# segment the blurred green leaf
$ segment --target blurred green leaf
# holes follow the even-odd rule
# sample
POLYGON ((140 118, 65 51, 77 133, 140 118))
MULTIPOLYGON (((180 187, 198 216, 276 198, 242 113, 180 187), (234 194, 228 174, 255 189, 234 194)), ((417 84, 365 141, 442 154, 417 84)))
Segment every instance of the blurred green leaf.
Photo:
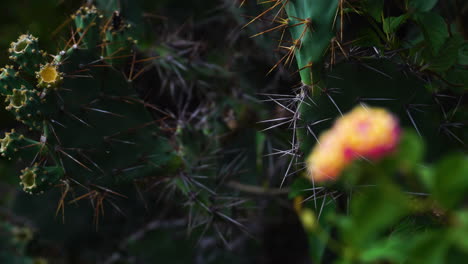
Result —
POLYGON ((355 43, 356 45, 364 47, 383 47, 382 42, 376 31, 369 27, 363 27, 358 29, 356 38, 355 43))
POLYGON ((448 72, 447 71, 446 80, 448 81, 454 85, 456 86, 451 86, 451 90, 461 93, 468 90, 468 69, 465 68, 460 66, 460 67, 455 66, 455 67, 448 72))
POLYGON ((445 158, 437 164, 436 169, 434 183, 434 197, 446 208, 455 208, 459 202, 463 200, 468 192, 468 158, 464 155, 460 154, 458 155, 453 155, 445 158))
POLYGON ((423 13, 417 13, 413 15, 413 19, 418 23, 422 30, 425 38, 433 54, 437 54, 445 42, 449 35, 448 33, 447 26, 444 19, 439 15, 435 13, 431 12, 425 12, 423 13))
POLYGON ((447 40, 436 55, 430 57, 428 61, 429 65, 428 69, 438 72, 444 72, 457 63, 457 61, 459 58, 459 50, 464 41, 462 37, 458 36, 454 36, 447 39, 447 40))
MULTIPOLYGON (((327 247, 329 240, 329 235, 333 227, 334 226, 330 223, 330 219, 334 218, 337 210, 335 202, 330 202, 331 198, 324 197, 326 198, 317 199, 316 203, 317 207, 314 216, 317 217, 320 215, 319 219, 317 219, 315 224, 319 226, 319 228, 316 228, 312 231, 308 232, 309 247, 309 251, 312 259, 314 263, 322 263, 327 247)), ((313 204, 311 201, 309 204, 313 204)))
POLYGON ((413 239, 406 242, 407 247, 409 247, 409 250, 407 263, 424 264, 436 264, 445 263, 444 259, 447 253, 447 251, 450 245, 448 239, 446 239, 446 234, 442 231, 430 231, 422 233, 413 239))
POLYGON ((381 17, 383 10, 384 4, 384 0, 366 0, 362 3, 364 7, 364 8, 368 14, 369 13, 376 21, 380 22, 381 21, 381 17))
POLYGON ((416 11, 423 12, 429 11, 437 4, 438 0, 409 0, 409 7, 414 10, 416 11))
POLYGON ((463 210, 456 213, 453 217, 453 223, 450 229, 449 234, 454 243, 461 249, 467 253, 468 253, 468 212, 467 210, 463 210))
POLYGON ((427 190, 432 190, 434 185, 434 179, 435 175, 434 170, 432 167, 428 166, 422 166, 419 168, 418 175, 419 179, 426 189, 427 190))
POLYGON ((422 139, 418 136, 414 130, 405 130, 402 135, 398 148, 396 155, 397 160, 399 168, 405 171, 414 171, 421 163, 424 157, 424 153, 425 149, 422 139))
POLYGON ((389 184, 383 183, 374 187, 369 187, 361 191, 361 189, 353 195, 351 205, 349 220, 348 224, 344 226, 343 233, 344 239, 349 244, 361 248, 374 239, 383 231, 395 224, 403 216, 408 212, 408 200, 404 194, 395 187, 389 184))
POLYGON ((405 252, 407 237, 397 235, 393 235, 385 239, 373 242, 370 248, 365 250, 360 257, 361 262, 374 263, 379 263, 385 260, 394 263, 394 262, 399 263, 405 260, 406 256, 406 250, 405 252))
POLYGON ((401 25, 405 23, 408 18, 408 16, 409 15, 405 14, 397 17, 388 17, 384 19, 383 24, 383 29, 386 34, 392 34, 396 32, 401 25))

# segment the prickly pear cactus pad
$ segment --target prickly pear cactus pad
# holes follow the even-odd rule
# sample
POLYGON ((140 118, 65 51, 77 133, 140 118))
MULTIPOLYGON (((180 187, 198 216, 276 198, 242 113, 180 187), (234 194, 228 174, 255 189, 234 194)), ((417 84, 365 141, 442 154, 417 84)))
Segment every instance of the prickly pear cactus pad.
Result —
POLYGON ((136 78, 134 41, 131 35, 131 26, 116 12, 112 18, 104 18, 94 6, 86 6, 79 9, 72 17, 76 25, 72 35, 63 49, 54 55, 39 49, 38 39, 29 34, 21 35, 18 40, 12 43, 9 51, 12 64, 4 67, 0 70, 0 92, 4 97, 6 109, 23 125, 4 134, 1 143, 0 152, 3 157, 16 160, 23 166, 19 176, 23 190, 34 195, 59 185, 73 186, 78 185, 88 188, 112 188, 120 183, 161 171, 165 162, 173 158, 172 149, 167 140, 161 137, 158 131, 158 123, 151 118, 132 86, 132 81, 136 78))
POLYGON ((332 0, 328 1, 283 1, 288 18, 287 19, 290 25, 290 32, 293 39, 293 45, 289 47, 290 52, 295 55, 302 80, 304 84, 310 85, 315 82, 312 69, 319 68, 315 66, 323 63, 324 55, 328 48, 332 40, 333 36, 334 23, 336 22, 336 13, 338 6, 338 0, 332 0))

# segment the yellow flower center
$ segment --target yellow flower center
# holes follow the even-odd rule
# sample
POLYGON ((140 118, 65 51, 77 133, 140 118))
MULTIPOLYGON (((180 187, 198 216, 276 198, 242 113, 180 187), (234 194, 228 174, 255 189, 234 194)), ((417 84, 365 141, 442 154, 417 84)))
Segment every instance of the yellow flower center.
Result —
POLYGON ((56 67, 48 64, 48 65, 45 66, 40 70, 39 75, 42 82, 49 83, 53 83, 57 81, 59 75, 56 67))

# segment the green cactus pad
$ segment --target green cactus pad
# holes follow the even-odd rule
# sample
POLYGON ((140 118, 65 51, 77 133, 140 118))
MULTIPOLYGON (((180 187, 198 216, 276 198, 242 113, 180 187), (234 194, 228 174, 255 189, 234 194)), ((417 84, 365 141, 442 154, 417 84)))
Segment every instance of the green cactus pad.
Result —
POLYGON ((307 85, 311 85, 318 81, 313 79, 316 74, 314 74, 315 68, 319 69, 325 53, 329 46, 331 40, 334 35, 334 26, 339 0, 320 0, 312 1, 296 0, 294 1, 286 1, 285 7, 289 23, 291 25, 290 30, 294 43, 296 49, 295 54, 302 82, 307 85), (301 25, 296 25, 300 23, 304 23, 301 25))
POLYGON ((3 138, 0 139, 0 155, 9 159, 16 158, 20 156, 23 158, 31 159, 38 154, 42 155, 48 151, 47 147, 43 143, 26 138, 24 135, 18 133, 13 129, 9 132, 5 133, 3 138))
POLYGON ((79 34, 80 38, 83 38, 83 42, 89 50, 96 49, 99 42, 99 26, 103 17, 100 13, 95 6, 84 6, 80 8, 72 15, 72 19, 75 21, 76 29, 79 34))

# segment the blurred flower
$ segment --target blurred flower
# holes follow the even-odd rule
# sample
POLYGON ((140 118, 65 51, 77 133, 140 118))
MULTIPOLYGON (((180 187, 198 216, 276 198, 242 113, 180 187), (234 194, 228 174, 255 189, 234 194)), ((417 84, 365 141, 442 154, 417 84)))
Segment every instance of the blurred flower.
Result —
POLYGON ((355 108, 353 111, 339 119, 334 126, 337 131, 342 131, 343 140, 345 143, 345 155, 349 158, 359 157, 359 156, 371 159, 377 159, 392 151, 397 145, 400 135, 400 128, 397 119, 390 113, 384 109, 380 108, 372 108, 359 106, 355 108))
POLYGON ((385 109, 359 106, 336 121, 332 129, 325 132, 320 136, 317 144, 309 156, 306 161, 310 178, 317 182, 336 179, 347 165, 357 158, 377 159, 386 155, 395 149, 400 137, 400 128, 397 119, 385 109))
POLYGON ((346 157, 345 152, 344 138, 337 129, 332 129, 325 132, 319 137, 317 145, 309 156, 306 161, 309 173, 312 175, 314 181, 318 182, 335 179, 350 161, 350 159, 346 157))

